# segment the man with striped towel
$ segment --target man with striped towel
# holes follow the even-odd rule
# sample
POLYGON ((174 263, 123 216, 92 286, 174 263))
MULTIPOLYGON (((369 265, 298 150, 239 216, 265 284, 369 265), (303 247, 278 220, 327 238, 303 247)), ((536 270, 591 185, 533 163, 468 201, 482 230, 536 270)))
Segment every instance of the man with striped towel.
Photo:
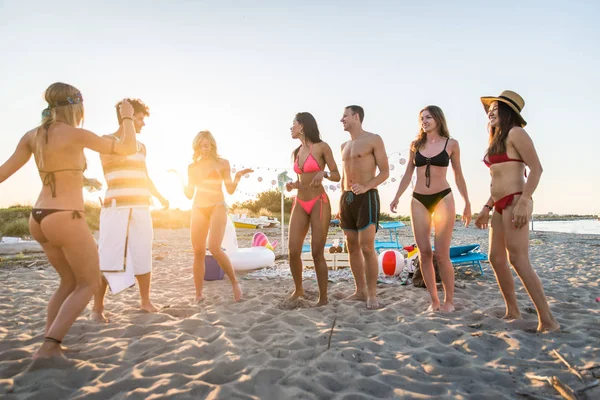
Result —
MULTIPOLYGON (((141 308, 148 312, 156 312, 157 309, 150 300, 152 257, 153 225, 149 208, 152 203, 152 196, 156 197, 164 207, 168 209, 169 203, 157 190, 148 175, 146 164, 146 147, 138 140, 136 154, 128 156, 101 155, 101 161, 107 186, 100 217, 99 248, 100 268, 104 277, 102 286, 95 295, 91 318, 99 322, 109 322, 104 315, 104 297, 108 286, 114 295, 138 283, 141 300, 141 308)), ((134 108, 133 121, 138 135, 145 125, 144 120, 149 114, 149 109, 140 99, 127 99, 134 108)), ((105 136, 117 141, 122 137, 122 120, 117 106, 117 116, 119 123, 119 128, 114 134, 105 136)))

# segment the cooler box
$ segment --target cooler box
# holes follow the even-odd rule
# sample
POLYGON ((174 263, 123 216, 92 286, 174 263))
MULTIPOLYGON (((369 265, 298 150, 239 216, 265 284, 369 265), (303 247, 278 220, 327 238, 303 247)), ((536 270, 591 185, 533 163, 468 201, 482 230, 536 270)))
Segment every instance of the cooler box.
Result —
POLYGON ((222 280, 224 277, 225 273, 220 267, 218 263, 212 255, 205 255, 205 274, 204 279, 205 281, 222 280))

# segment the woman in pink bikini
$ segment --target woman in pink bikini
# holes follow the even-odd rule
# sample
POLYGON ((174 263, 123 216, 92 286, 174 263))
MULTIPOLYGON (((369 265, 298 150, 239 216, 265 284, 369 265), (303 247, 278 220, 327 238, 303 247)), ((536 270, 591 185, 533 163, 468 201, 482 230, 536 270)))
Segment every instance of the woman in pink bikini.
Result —
POLYGON ((505 319, 520 319, 521 314, 518 308, 513 279, 509 264, 513 266, 534 303, 538 314, 538 331, 554 331, 559 329, 559 324, 552 315, 540 280, 529 260, 529 235, 528 222, 533 210, 532 196, 539 182, 542 172, 542 167, 531 138, 523 128, 527 124, 521 114, 525 103, 522 97, 514 92, 506 90, 496 97, 482 97, 481 100, 489 119, 489 145, 483 162, 490 168, 491 180, 491 195, 476 219, 476 226, 482 229, 487 228, 489 219, 489 212, 494 209, 490 228, 489 259, 494 271, 506 305, 505 319), (526 181, 525 165, 530 168, 530 173, 526 181))
POLYGON ((290 219, 289 230, 289 258, 290 266, 296 289, 289 299, 296 299, 304 295, 302 280, 302 265, 301 256, 303 243, 310 226, 311 229, 311 250, 316 272, 319 289, 319 299, 316 306, 327 305, 328 270, 324 255, 324 249, 331 217, 331 206, 322 184, 324 178, 336 182, 341 179, 331 149, 328 144, 322 141, 316 120, 310 113, 302 112, 296 115, 291 128, 291 137, 301 141, 301 145, 293 151, 294 170, 298 176, 297 181, 286 185, 288 191, 298 189, 290 219), (325 166, 329 167, 329 172, 325 170, 325 166))

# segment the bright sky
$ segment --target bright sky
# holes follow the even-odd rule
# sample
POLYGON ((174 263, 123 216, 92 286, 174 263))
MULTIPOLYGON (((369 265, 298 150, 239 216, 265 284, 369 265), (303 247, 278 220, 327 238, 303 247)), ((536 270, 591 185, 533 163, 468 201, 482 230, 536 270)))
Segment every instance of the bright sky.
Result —
MULTIPOLYGON (((273 168, 291 168, 290 153, 298 144, 288 134, 295 112, 310 111, 318 121, 323 139, 331 145, 339 163, 339 146, 349 138, 339 122, 345 105, 358 103, 366 109, 364 128, 381 135, 389 153, 405 152, 418 130, 418 111, 431 103, 444 109, 451 133, 461 144, 462 164, 474 212, 479 210, 489 195, 489 172, 481 161, 487 145, 486 117, 478 97, 499 94, 504 88, 519 92, 527 102, 523 113, 545 170, 534 197, 536 213, 600 213, 598 167, 598 129, 593 122, 600 92, 599 1, 412 1, 192 1, 36 1, 0 0, 0 117, 3 127, 0 137, 0 164, 11 155, 21 135, 39 123, 45 87, 58 80, 78 86, 85 98, 85 127, 99 134, 112 133, 118 128, 113 106, 123 96, 140 97, 151 107, 151 115, 139 139, 147 145, 150 176, 174 207, 189 208, 191 203, 183 196, 177 176, 166 171, 173 168, 184 173, 191 158, 191 141, 198 131, 209 128, 217 138, 220 154, 238 166, 263 167, 239 185, 240 192, 228 201, 246 200, 250 195, 268 189, 276 174, 273 168)), ((34 204, 41 186, 33 160, 0 186, 0 208, 16 203, 34 204)), ((403 168, 397 155, 391 158, 394 182, 381 187, 383 210, 387 212, 403 168)), ((103 179, 98 155, 88 153, 89 176, 103 179)), ((463 205, 450 169, 447 175, 457 199, 457 212, 461 214, 463 205)), ((400 201, 399 214, 409 214, 410 188, 400 201)), ((328 192, 336 205, 340 191, 328 192)), ((90 201, 97 201, 98 192, 86 195, 90 201)))

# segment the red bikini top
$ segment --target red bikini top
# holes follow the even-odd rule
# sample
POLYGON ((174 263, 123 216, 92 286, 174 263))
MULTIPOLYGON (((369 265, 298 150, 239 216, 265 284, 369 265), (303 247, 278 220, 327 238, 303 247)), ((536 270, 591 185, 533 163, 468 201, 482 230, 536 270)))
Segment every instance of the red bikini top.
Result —
MULTIPOLYGON (((488 168, 492 165, 507 162, 520 162, 524 164, 526 163, 523 160, 519 159, 509 158, 507 153, 505 151, 505 153, 493 155, 487 155, 487 160, 485 156, 483 160, 483 161, 488 168)), ((525 177, 527 177, 527 173, 525 170, 525 177)))
POLYGON ((525 163, 522 159, 517 159, 509 158, 507 153, 501 153, 503 154, 489 155, 487 156, 487 160, 484 156, 483 162, 489 167, 494 164, 502 163, 507 162, 520 162, 525 163))

